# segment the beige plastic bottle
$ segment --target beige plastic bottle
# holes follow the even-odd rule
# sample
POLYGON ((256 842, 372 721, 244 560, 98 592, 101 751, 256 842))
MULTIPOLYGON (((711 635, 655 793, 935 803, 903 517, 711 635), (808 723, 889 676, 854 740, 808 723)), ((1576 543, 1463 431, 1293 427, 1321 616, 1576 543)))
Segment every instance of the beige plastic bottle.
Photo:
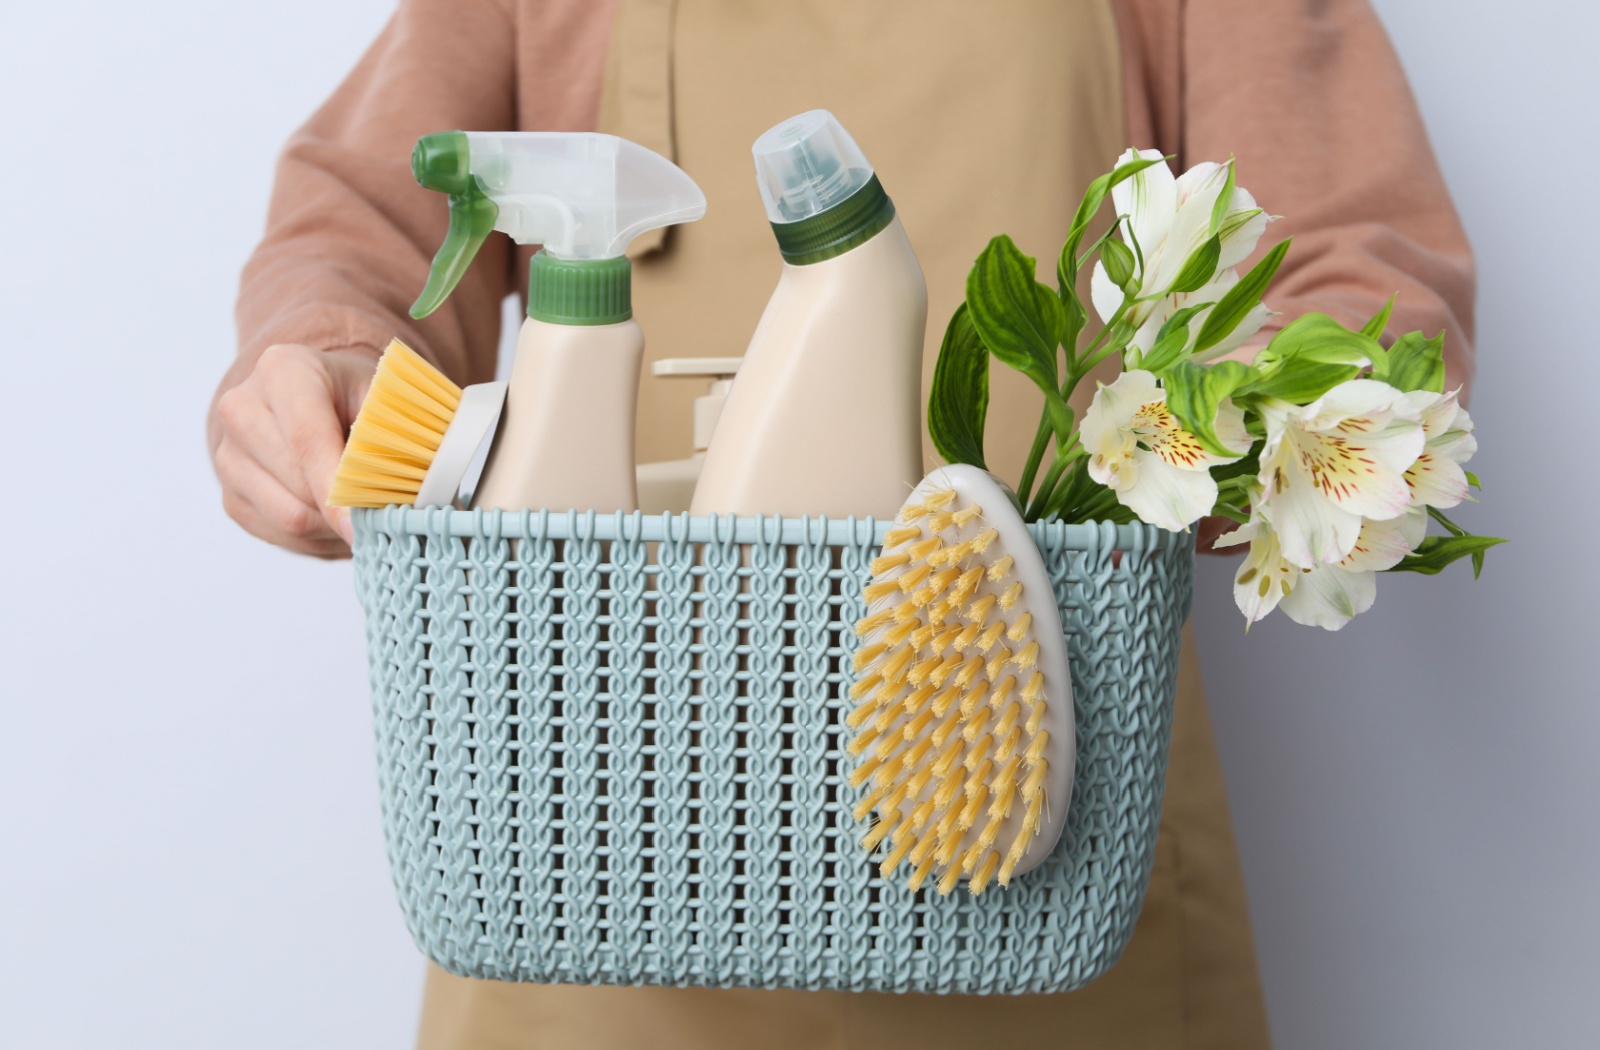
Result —
POLYGON ((780 281, 757 327, 708 450, 692 504, 693 513, 868 516, 891 521, 909 492, 922 479, 920 373, 927 309, 926 282, 891 202, 858 146, 829 112, 817 109, 787 120, 762 135, 753 147, 760 189, 785 262, 780 281))
POLYGON ((668 160, 633 142, 598 133, 446 133, 423 137, 413 155, 413 169, 422 185, 450 194, 451 227, 412 315, 423 317, 444 301, 491 229, 504 232, 520 244, 543 244, 531 264, 527 316, 519 335, 501 420, 472 502, 481 508, 630 511, 637 506, 634 457, 635 419, 644 336, 632 318, 630 261, 623 254, 631 240, 647 230, 697 219, 704 215, 705 198, 693 180, 668 160))
POLYGON ((634 509, 638 504, 634 470, 635 417, 644 341, 640 326, 632 319, 612 324, 588 326, 552 323, 531 316, 523 322, 509 379, 505 411, 474 497, 474 506, 490 509, 548 508, 610 511, 634 509))
POLYGON ((686 459, 640 464, 637 469, 638 508, 646 514, 681 513, 690 510, 694 490, 703 467, 705 454, 741 362, 741 358, 670 358, 657 360, 652 366, 652 375, 659 378, 701 378, 710 380, 709 391, 695 400, 693 412, 693 453, 686 459))

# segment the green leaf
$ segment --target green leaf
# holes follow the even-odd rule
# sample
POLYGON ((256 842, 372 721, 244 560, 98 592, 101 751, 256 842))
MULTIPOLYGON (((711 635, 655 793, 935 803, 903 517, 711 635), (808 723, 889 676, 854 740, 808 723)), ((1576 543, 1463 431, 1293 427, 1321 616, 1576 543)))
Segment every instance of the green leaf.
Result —
POLYGON ((1206 285, 1215 277, 1220 257, 1220 236, 1213 235, 1190 255, 1166 294, 1193 292, 1206 285))
POLYGON ((1127 291, 1133 280, 1135 268, 1135 259, 1133 251, 1126 244, 1114 239, 1108 239, 1103 242, 1100 249, 1100 257, 1107 275, 1117 287, 1127 291))
POLYGON ((1240 397, 1271 397, 1298 404, 1305 404, 1315 400, 1333 387, 1357 377, 1361 370, 1361 365, 1319 361, 1307 356, 1300 356, 1278 362, 1262 376, 1239 391, 1240 397))
POLYGON ((1212 477, 1220 486, 1225 482, 1238 478, 1253 478, 1260 473, 1259 456, 1265 442, 1261 440, 1255 440, 1248 454, 1233 463, 1220 465, 1211 468, 1212 477))
POLYGON ((1464 470, 1465 478, 1471 486, 1481 491, 1482 487, 1481 483, 1477 475, 1473 472, 1468 470, 1464 470))
POLYGON ((1163 324, 1149 352, 1144 355, 1140 367, 1153 372, 1159 372, 1177 363, 1186 351, 1190 332, 1189 322, 1198 313, 1216 304, 1207 302, 1179 310, 1163 324))
POLYGON ((1383 354, 1381 346, 1373 339, 1359 332, 1348 329, 1327 315, 1312 313, 1299 318, 1277 334, 1258 355, 1255 362, 1260 374, 1257 380, 1239 392, 1242 397, 1273 397, 1300 404, 1315 400, 1334 386, 1358 376, 1365 365, 1383 354))
POLYGON ((1286 254, 1291 242, 1286 239, 1275 246, 1232 288, 1226 293, 1207 317, 1195 344, 1194 352, 1198 354, 1220 343, 1235 331, 1238 325, 1260 301, 1286 254))
MULTIPOLYGON (((1097 350, 1091 360, 1084 362, 1080 374, 1112 354, 1121 352, 1128 346, 1136 332, 1135 326, 1125 319, 1120 319, 1109 327, 1105 343, 1097 350)), ((1125 356, 1125 368, 1140 367, 1136 351, 1129 356, 1125 356)))
POLYGON ((1430 536, 1423 540, 1416 550, 1386 572, 1407 571, 1431 575, 1436 574, 1451 563, 1464 557, 1470 557, 1474 560, 1476 578, 1481 570, 1483 552, 1492 547, 1508 541, 1501 538, 1468 535, 1430 536))
POLYGON ((1222 239, 1226 240, 1257 216, 1263 214, 1263 209, 1255 208, 1251 209, 1243 209, 1229 214, 1220 226, 1217 232, 1222 239))
POLYGON ((1221 236, 1225 219, 1230 211, 1236 183, 1235 159, 1231 157, 1226 166, 1225 182, 1214 205, 1209 227, 1209 231, 1214 235, 1221 236))
POLYGON ((1430 506, 1426 510, 1430 517, 1441 524, 1454 536, 1465 536, 1470 535, 1466 529, 1453 522, 1443 511, 1436 507, 1430 506))
POLYGON ((1075 417, 1074 411, 1058 393, 1051 393, 1046 396, 1046 409, 1056 440, 1057 450, 1067 449, 1072 442, 1075 417))
MULTIPOLYGON (((1123 228, 1123 224, 1127 217, 1119 215, 1110 227, 1094 242, 1080 253, 1077 260, 1077 265, 1080 269, 1084 264, 1123 228)), ((1059 267, 1058 268, 1058 281, 1060 276, 1059 267)), ((1126 237, 1132 234, 1125 234, 1126 237)))
POLYGON ((949 463, 965 463, 986 469, 983 442, 989 396, 988 353, 972 324, 966 304, 962 303, 955 312, 946 331, 935 365, 929 398, 927 421, 931 440, 938 453, 949 463))
POLYGON ((1385 306, 1362 327, 1361 332, 1370 338, 1376 340, 1380 339, 1387 326, 1395 301, 1395 296, 1391 295, 1385 306))
POLYGON ((1397 389, 1407 392, 1421 390, 1438 393, 1443 391, 1445 379, 1443 352, 1444 332, 1428 340, 1419 332, 1413 332, 1400 336, 1388 350, 1388 365, 1386 381, 1397 389))
POLYGON ((1076 291, 1072 290, 1064 301, 1065 317, 1065 327, 1061 344, 1071 353, 1079 341, 1079 336, 1086 326, 1088 318, 1086 309, 1077 296, 1076 291))
POLYGON ((1167 405, 1183 427, 1198 438, 1207 449, 1215 454, 1232 456, 1243 455, 1247 449, 1230 449, 1222 443, 1214 428, 1221 402, 1254 377, 1256 369, 1235 361, 1224 361, 1208 366, 1185 361, 1165 371, 1162 376, 1167 395, 1167 405))
POLYGON ((1076 277, 1078 248, 1089 224, 1112 188, 1141 171, 1156 164, 1164 164, 1169 158, 1136 158, 1093 180, 1087 189, 1076 211, 1070 233, 1058 262, 1058 280, 1064 288, 1073 285, 1076 277))
POLYGON ((1007 235, 995 237, 980 255, 968 277, 966 302, 979 339, 997 359, 1029 376, 1042 389, 1055 393, 1058 383, 1058 349, 1066 327, 1066 311, 1059 296, 1034 278, 1035 260, 1023 254, 1007 235))

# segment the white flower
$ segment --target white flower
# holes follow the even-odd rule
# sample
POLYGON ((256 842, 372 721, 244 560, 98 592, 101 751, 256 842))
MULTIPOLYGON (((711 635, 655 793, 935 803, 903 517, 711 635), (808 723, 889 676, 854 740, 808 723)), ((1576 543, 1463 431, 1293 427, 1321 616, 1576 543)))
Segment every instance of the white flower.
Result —
MULTIPOLYGON (((1172 285, 1192 253, 1210 239, 1213 208, 1226 183, 1227 166, 1204 161, 1175 179, 1165 163, 1155 164, 1118 184, 1110 191, 1117 214, 1128 216, 1128 231, 1144 263, 1135 262, 1136 298, 1162 295, 1172 285)), ((1131 345, 1148 352, 1162 326, 1176 311, 1195 304, 1217 301, 1240 280, 1234 268, 1252 253, 1269 220, 1246 190, 1236 186, 1220 231, 1221 253, 1214 276, 1206 285, 1192 292, 1167 295, 1131 306, 1127 319, 1136 329, 1131 345)), ((1107 322, 1121 306, 1124 294, 1097 260, 1091 281, 1091 299, 1102 320, 1107 322)), ((1259 303, 1219 345, 1209 348, 1195 360, 1209 360, 1239 346, 1259 329, 1270 313, 1259 303)), ((1118 159, 1119 166, 1137 158, 1161 158, 1160 150, 1129 150, 1118 159)), ((1193 342, 1210 311, 1203 310, 1188 322, 1193 342)))
MULTIPOLYGON (((1241 456, 1220 456, 1207 452, 1195 436, 1182 429, 1166 405, 1166 394, 1149 371, 1133 370, 1121 374, 1111 385, 1100 384, 1081 426, 1080 437, 1089 456, 1088 472, 1094 480, 1115 491, 1119 502, 1133 511, 1141 520, 1176 533, 1210 512, 1219 490, 1209 471, 1212 466, 1234 462, 1241 456)), ((1223 402, 1216 424, 1217 433, 1227 447, 1248 448, 1251 442, 1243 423, 1243 413, 1229 402, 1223 402)))
POLYGON ((1419 410, 1405 394, 1382 382, 1359 378, 1339 384, 1306 407, 1279 401, 1265 401, 1259 410, 1267 428, 1258 480, 1263 495, 1258 512, 1271 523, 1287 562, 1306 569, 1342 562, 1354 549, 1364 520, 1385 521, 1404 515, 1413 502, 1405 474, 1424 449, 1424 433, 1419 410))
POLYGON ((1375 599, 1377 572, 1392 567, 1421 542, 1427 525, 1426 512, 1416 508, 1395 519, 1362 522, 1351 552, 1338 563, 1305 568, 1284 559, 1278 537, 1271 525, 1259 512, 1248 523, 1216 541, 1218 548, 1250 541, 1248 556, 1235 575, 1234 600, 1249 624, 1260 620, 1277 607, 1297 623, 1337 631, 1357 615, 1368 610, 1375 599))
POLYGON ((1442 508, 1454 507, 1469 496, 1468 482, 1461 464, 1470 459, 1477 449, 1473 423, 1465 409, 1460 407, 1456 391, 1444 394, 1416 390, 1407 395, 1408 401, 1420 411, 1425 440, 1423 451, 1405 474, 1414 504, 1442 508))

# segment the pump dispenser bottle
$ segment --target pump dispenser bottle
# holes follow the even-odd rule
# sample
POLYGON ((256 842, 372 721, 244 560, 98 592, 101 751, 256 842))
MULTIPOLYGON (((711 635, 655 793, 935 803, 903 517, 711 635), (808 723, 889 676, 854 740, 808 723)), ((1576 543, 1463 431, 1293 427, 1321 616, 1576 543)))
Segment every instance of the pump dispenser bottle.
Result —
POLYGON ((704 462, 705 454, 741 362, 741 358, 669 358, 655 361, 652 366, 652 375, 659 378, 698 378, 710 381, 708 391, 695 400, 693 408, 693 453, 686 459, 640 464, 637 469, 639 509, 647 514, 688 512, 704 462))
POLYGON ((413 171, 420 185, 450 194, 450 228, 411 316, 422 318, 442 304, 491 230, 503 231, 520 244, 542 244, 531 263, 527 316, 520 331, 500 426, 473 498, 482 508, 629 511, 637 506, 634 456, 635 418, 644 339, 631 310, 631 263, 623 254, 631 240, 647 230, 698 219, 705 213, 705 198, 693 181, 670 161, 633 142, 598 133, 499 133, 447 132, 423 137, 413 153, 413 171))
POLYGON ((695 514, 715 513, 894 517, 909 492, 922 479, 920 381, 927 303, 924 278, 891 201, 858 145, 829 112, 816 109, 785 121, 760 136, 753 148, 758 186, 784 261, 781 277, 752 338, 706 456, 691 508, 695 514))

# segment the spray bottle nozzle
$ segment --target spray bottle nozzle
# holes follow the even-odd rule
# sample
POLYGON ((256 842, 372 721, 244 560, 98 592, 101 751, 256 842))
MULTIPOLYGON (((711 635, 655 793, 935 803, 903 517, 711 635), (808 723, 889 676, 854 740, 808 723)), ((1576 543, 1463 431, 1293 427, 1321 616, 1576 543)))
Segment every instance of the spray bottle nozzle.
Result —
POLYGON ((454 288, 491 230, 507 233, 519 244, 542 244, 550 255, 575 262, 620 258, 633 238, 648 230, 698 219, 705 213, 705 196, 688 176, 668 160, 633 142, 598 133, 472 133, 455 131, 428 135, 419 140, 412 155, 413 174, 421 186, 448 194, 450 211, 449 233, 434 260, 427 284, 410 313, 420 319, 435 310, 454 288))
POLYGON ((498 219, 499 208, 483 190, 470 170, 470 148, 467 135, 461 132, 429 134, 418 140, 412 155, 413 174, 420 186, 449 194, 449 226, 446 238, 435 257, 427 283, 409 312, 412 317, 420 319, 433 312, 453 290, 498 219))

